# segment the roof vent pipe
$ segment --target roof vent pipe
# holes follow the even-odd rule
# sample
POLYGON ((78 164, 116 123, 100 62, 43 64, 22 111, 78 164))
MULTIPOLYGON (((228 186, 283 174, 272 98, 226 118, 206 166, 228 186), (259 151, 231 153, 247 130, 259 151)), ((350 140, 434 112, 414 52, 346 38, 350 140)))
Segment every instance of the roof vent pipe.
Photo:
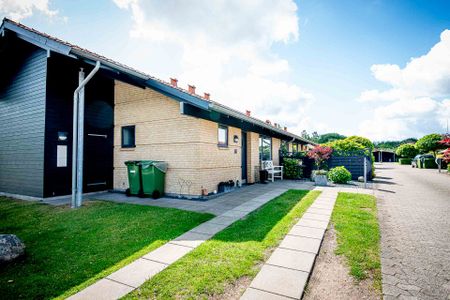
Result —
POLYGON ((190 94, 195 94, 195 89, 197 88, 193 85, 188 85, 188 90, 190 94))
POLYGON ((247 117, 250 117, 251 115, 251 111, 250 110, 246 110, 246 112, 245 113, 247 117))
POLYGON ((100 67, 100 63, 98 60, 94 68, 85 79, 84 76, 84 72, 82 68, 80 69, 79 76, 79 85, 74 92, 73 97, 73 133, 72 156, 72 198, 71 207, 73 208, 80 207, 82 203, 83 183, 83 170, 84 126, 84 87, 98 71, 100 67))
POLYGON ((210 100, 210 94, 208 93, 204 93, 204 97, 206 100, 210 100))
POLYGON ((177 82, 179 81, 175 78, 170 78, 170 84, 175 87, 177 87, 177 82))

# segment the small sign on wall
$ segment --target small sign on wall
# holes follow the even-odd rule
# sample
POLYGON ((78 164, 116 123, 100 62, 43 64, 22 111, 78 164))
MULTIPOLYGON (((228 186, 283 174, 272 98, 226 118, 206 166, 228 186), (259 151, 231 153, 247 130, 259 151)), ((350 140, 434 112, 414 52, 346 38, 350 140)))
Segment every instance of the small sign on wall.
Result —
POLYGON ((67 167, 67 146, 65 145, 57 145, 57 167, 67 167))

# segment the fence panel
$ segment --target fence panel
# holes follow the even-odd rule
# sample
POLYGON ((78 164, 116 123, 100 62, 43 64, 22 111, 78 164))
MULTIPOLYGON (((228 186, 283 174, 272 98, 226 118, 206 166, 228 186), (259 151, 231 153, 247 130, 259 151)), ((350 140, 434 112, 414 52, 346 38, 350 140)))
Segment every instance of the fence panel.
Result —
POLYGON ((366 161, 367 179, 370 180, 372 179, 372 166, 370 157, 363 155, 354 155, 344 156, 337 154, 333 154, 328 161, 328 165, 330 169, 339 166, 344 166, 348 170, 349 170, 352 175, 352 180, 357 180, 359 176, 364 176, 364 161, 366 161))

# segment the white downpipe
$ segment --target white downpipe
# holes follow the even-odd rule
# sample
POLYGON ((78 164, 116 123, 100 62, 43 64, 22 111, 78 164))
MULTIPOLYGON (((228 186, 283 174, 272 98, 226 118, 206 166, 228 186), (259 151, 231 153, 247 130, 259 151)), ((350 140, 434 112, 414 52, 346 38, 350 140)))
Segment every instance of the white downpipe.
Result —
POLYGON ((84 141, 84 87, 98 71, 101 65, 98 60, 94 68, 85 79, 83 69, 80 70, 79 75, 79 85, 75 91, 73 96, 74 104, 73 134, 72 157, 72 200, 71 207, 74 208, 81 206, 82 202, 83 184, 83 163, 84 157, 83 153, 84 141))

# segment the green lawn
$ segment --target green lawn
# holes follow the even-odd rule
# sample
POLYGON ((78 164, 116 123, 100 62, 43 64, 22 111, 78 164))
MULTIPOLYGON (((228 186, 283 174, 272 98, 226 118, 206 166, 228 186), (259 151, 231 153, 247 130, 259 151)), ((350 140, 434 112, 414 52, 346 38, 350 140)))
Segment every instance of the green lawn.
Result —
POLYGON ((0 197, 0 232, 16 234, 26 243, 26 255, 22 260, 0 267, 0 298, 7 299, 31 298, 36 299, 49 298, 70 294, 90 284, 147 252, 158 247, 203 222, 213 217, 209 214, 202 214, 173 209, 95 201, 89 202, 80 209, 74 210, 67 207, 55 207, 34 202, 27 202, 0 197))
POLYGON ((222 294, 226 289, 236 283, 238 279, 245 277, 253 278, 259 270, 262 262, 268 258, 269 253, 281 240, 297 220, 312 203, 321 192, 311 191, 290 190, 267 203, 259 209, 253 212, 246 218, 238 221, 219 233, 190 253, 148 281, 138 289, 125 297, 131 299, 137 298, 178 299, 184 298, 195 299, 203 299, 222 294))
POLYGON ((334 224, 337 235, 337 240, 338 246, 336 252, 339 255, 344 255, 350 268, 350 274, 358 280, 369 278, 373 279, 375 288, 381 292, 381 275, 380 252, 380 232, 377 217, 376 198, 370 195, 350 193, 339 193, 332 216, 332 221, 334 224))

